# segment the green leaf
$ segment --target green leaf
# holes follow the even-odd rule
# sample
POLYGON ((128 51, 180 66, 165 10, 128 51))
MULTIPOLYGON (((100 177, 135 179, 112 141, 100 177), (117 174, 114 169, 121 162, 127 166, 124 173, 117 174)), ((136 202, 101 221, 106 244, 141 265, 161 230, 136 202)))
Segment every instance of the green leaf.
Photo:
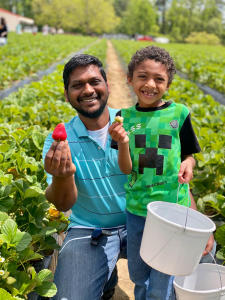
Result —
POLYGON ((15 202, 13 198, 6 196, 2 197, 0 199, 0 211, 8 212, 13 206, 15 202))
POLYGON ((217 259, 222 260, 224 261, 225 259, 225 249, 223 246, 223 248, 218 251, 217 250, 216 257, 217 259))
POLYGON ((14 298, 5 290, 1 288, 0 289, 0 300, 11 300, 16 299, 14 298))
POLYGON ((0 152, 3 153, 7 153, 10 148, 10 146, 6 144, 1 144, 0 147, 0 152))
POLYGON ((5 174, 5 173, 1 171, 0 174, 0 182, 2 185, 6 185, 11 184, 13 177, 13 175, 11 174, 5 174))
MULTIPOLYGON (((43 258, 42 254, 36 253, 29 247, 28 247, 22 251, 21 250, 19 254, 19 258, 23 263, 33 260, 38 260, 43 258)), ((33 236, 32 237, 33 239, 33 236)))
POLYGON ((219 244, 223 246, 225 246, 225 224, 223 225, 218 228, 217 229, 215 233, 215 238, 218 244, 219 244))
POLYGON ((17 226, 16 222, 11 219, 7 219, 4 223, 2 227, 2 233, 6 236, 7 236, 9 241, 12 242, 15 237, 17 230, 17 226))
POLYGON ((40 296, 47 297, 52 297, 57 293, 57 289, 55 284, 51 282, 43 282, 41 286, 38 286, 35 290, 40 296))
POLYGON ((0 222, 4 222, 5 220, 9 218, 8 214, 0 211, 0 222))
POLYGON ((32 139, 36 147, 40 150, 44 149, 43 148, 44 140, 45 140, 45 136, 41 133, 37 131, 35 131, 34 133, 33 131, 32 138, 32 139))
POLYGON ((47 269, 44 269, 40 271, 37 275, 41 282, 46 281, 52 280, 53 279, 53 275, 51 271, 47 269))
POLYGON ((26 189, 24 196, 25 200, 27 198, 29 198, 37 197, 44 194, 44 191, 38 187, 36 186, 31 186, 33 187, 28 187, 30 188, 26 189))
POLYGON ((32 238, 30 234, 26 232, 20 232, 18 229, 15 236, 15 237, 13 241, 13 242, 16 246, 17 251, 23 251, 29 244, 32 240, 32 238))

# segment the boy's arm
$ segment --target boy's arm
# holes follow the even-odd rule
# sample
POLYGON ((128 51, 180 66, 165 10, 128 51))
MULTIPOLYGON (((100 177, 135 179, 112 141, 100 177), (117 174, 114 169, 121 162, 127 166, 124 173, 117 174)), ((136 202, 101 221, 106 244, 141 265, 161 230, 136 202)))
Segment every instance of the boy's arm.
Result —
POLYGON ((192 178, 193 178, 193 170, 195 166, 195 160, 193 156, 191 155, 185 155, 181 163, 180 168, 178 175, 178 179, 179 183, 189 183, 192 178))
POLYGON ((109 132, 112 138, 118 145, 118 163, 121 171, 125 174, 130 174, 132 170, 132 163, 130 155, 129 144, 129 138, 121 123, 115 122, 109 128, 109 132))
POLYGON ((63 142, 53 142, 50 148, 45 157, 44 163, 44 167, 47 173, 52 174, 52 183, 47 187, 46 192, 46 196, 47 200, 55 205, 58 210, 62 211, 66 211, 72 207, 76 201, 77 197, 77 190, 74 179, 74 175, 76 168, 72 161, 70 150, 69 146, 67 141, 63 142))
MULTIPOLYGON (((207 244, 203 253, 203 256, 207 255, 213 248, 214 242, 214 236, 215 235, 211 234, 208 240, 207 244)), ((195 210, 197 210, 197 207, 193 196, 191 192, 189 191, 191 202, 191 208, 195 210)))

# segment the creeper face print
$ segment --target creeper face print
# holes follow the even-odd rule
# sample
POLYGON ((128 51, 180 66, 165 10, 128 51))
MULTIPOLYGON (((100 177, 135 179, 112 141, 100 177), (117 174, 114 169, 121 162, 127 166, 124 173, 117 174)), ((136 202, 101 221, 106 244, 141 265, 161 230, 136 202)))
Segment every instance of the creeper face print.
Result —
POLYGON ((146 148, 146 135, 142 134, 138 135, 135 135, 135 147, 138 148, 145 148, 145 154, 139 154, 139 174, 143 174, 144 172, 144 168, 155 168, 156 170, 156 175, 161 175, 163 174, 163 170, 164 156, 158 154, 158 149, 159 148, 166 149, 171 149, 172 140, 172 136, 168 135, 159 135, 158 147, 158 148, 153 148, 146 148))

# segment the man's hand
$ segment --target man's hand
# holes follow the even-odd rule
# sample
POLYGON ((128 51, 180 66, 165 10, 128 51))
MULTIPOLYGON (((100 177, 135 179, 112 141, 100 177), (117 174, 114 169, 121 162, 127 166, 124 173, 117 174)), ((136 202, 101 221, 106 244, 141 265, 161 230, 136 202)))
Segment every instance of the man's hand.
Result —
POLYGON ((183 184, 184 183, 189 183, 193 177, 193 169, 195 165, 195 160, 192 156, 188 156, 181 162, 180 169, 178 175, 178 179, 179 183, 183 184))
POLYGON ((76 168, 72 161, 70 149, 68 143, 67 139, 66 141, 57 142, 53 142, 49 150, 46 155, 44 165, 45 170, 50 174, 56 177, 64 178, 72 176, 76 172, 76 168))
POLYGON ((109 133, 114 141, 115 141, 119 144, 124 144, 129 143, 129 138, 126 131, 125 130, 122 123, 114 122, 109 128, 109 133))

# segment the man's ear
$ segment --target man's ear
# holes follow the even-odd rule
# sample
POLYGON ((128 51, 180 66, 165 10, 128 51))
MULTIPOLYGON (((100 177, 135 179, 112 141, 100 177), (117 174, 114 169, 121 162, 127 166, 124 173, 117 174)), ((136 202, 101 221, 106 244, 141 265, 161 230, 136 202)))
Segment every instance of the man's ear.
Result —
POLYGON ((69 102, 67 90, 65 88, 64 90, 64 94, 66 102, 69 102))
POLYGON ((108 82, 106 82, 107 87, 109 94, 111 91, 110 86, 108 82))

